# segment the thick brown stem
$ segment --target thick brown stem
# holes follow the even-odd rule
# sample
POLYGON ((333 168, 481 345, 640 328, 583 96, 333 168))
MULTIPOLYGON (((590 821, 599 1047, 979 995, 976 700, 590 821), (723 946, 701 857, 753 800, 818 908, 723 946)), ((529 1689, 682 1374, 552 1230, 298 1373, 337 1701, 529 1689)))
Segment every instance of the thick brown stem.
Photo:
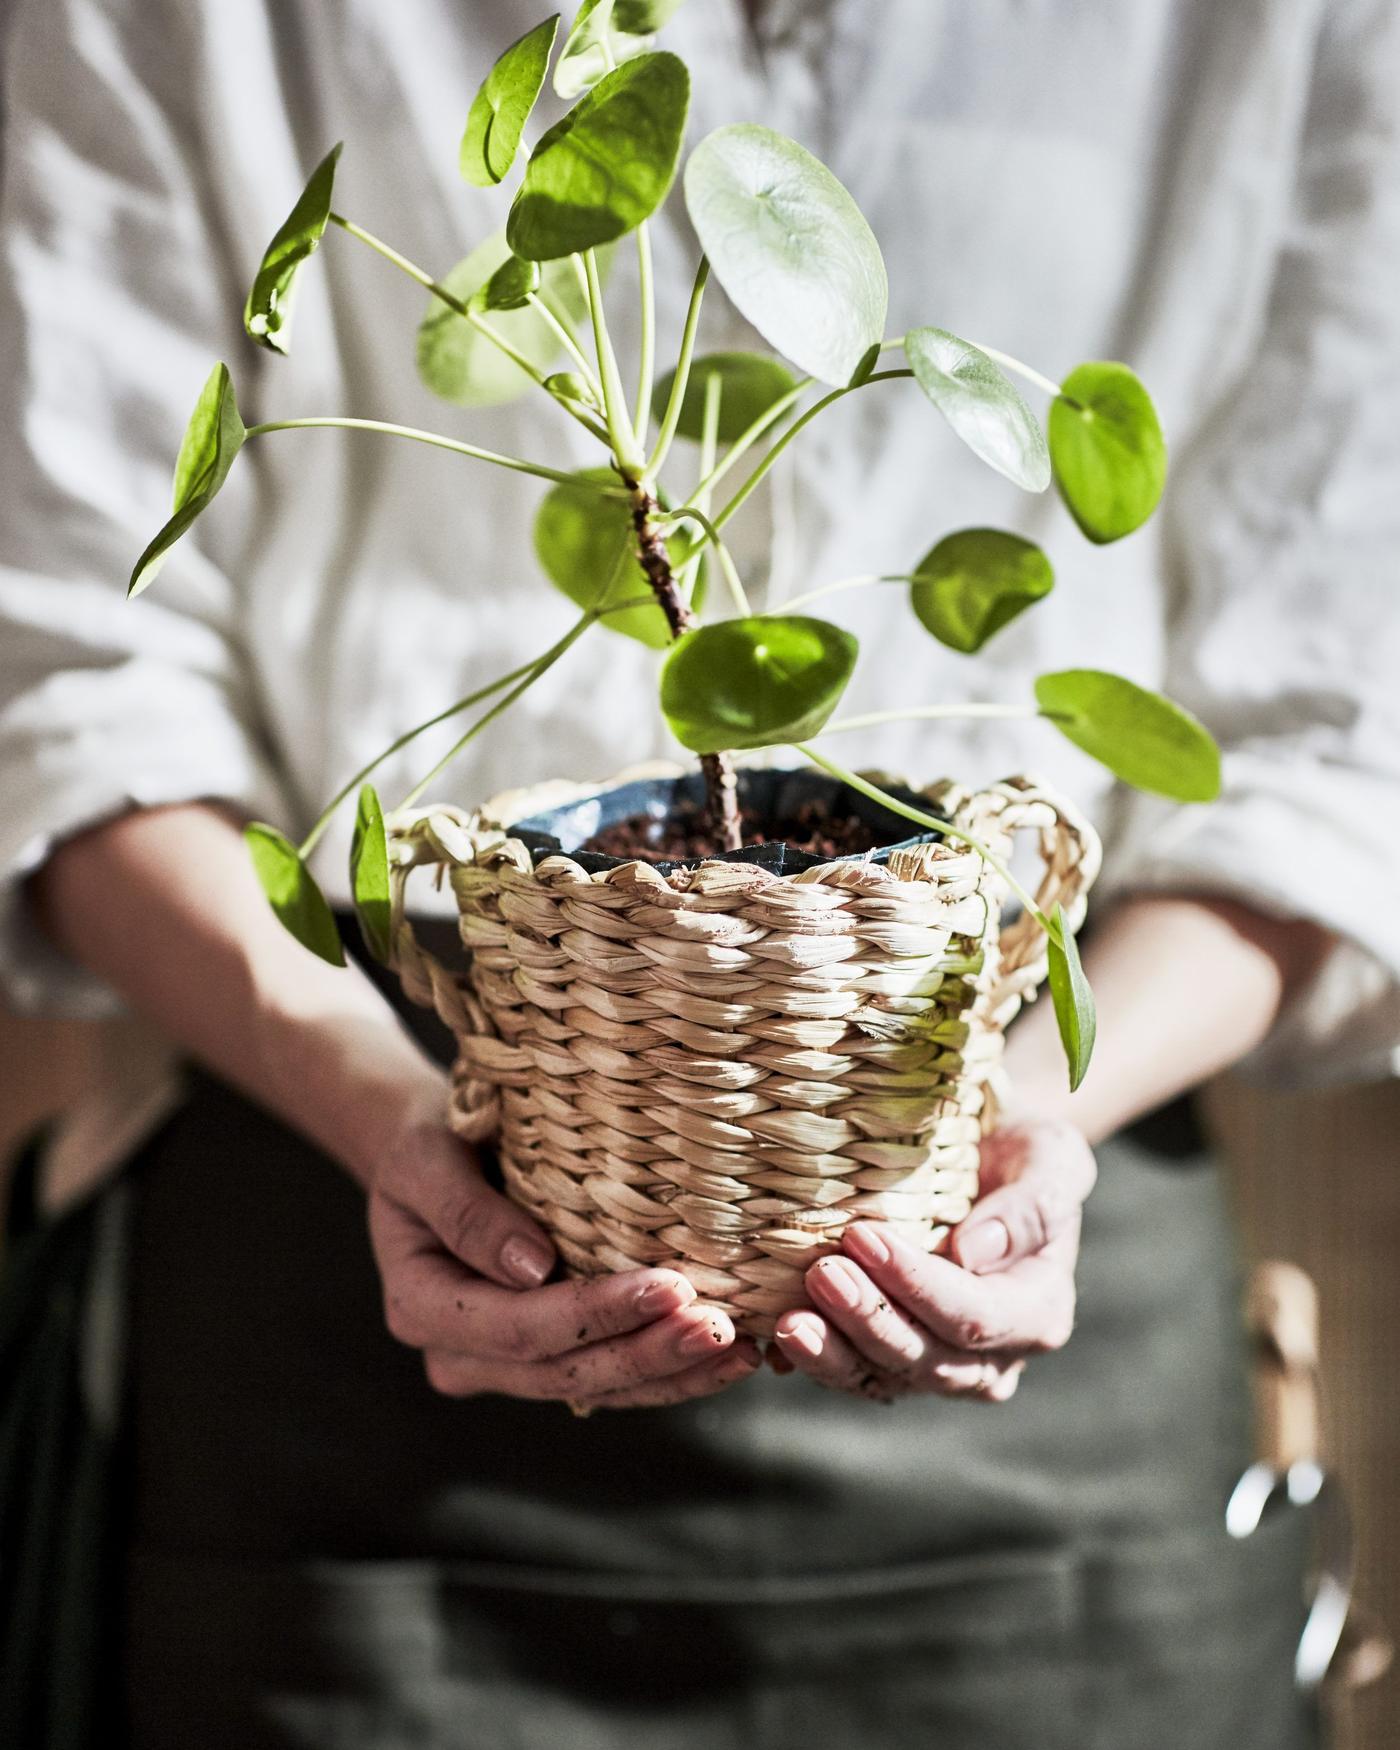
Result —
MULTIPOLYGON (((673 638, 678 638, 698 622, 677 586, 665 542, 653 519, 660 507, 654 497, 632 482, 631 516, 636 536, 639 563, 667 621, 673 638)), ((711 826, 725 850, 739 849, 743 840, 737 801, 737 781, 731 757, 726 752, 701 756, 700 764, 705 783, 707 808, 711 826)))

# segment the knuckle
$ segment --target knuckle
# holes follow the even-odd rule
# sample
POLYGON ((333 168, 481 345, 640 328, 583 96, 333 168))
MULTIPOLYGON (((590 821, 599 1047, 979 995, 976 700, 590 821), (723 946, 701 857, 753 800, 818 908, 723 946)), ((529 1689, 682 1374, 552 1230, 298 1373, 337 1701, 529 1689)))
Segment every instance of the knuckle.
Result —
POLYGON ((529 1362, 539 1358, 540 1346, 535 1332, 528 1320, 517 1315, 503 1319, 497 1326, 493 1334, 492 1346, 503 1359, 519 1362, 529 1362))
POLYGON ((468 1383, 459 1365, 444 1356, 430 1354, 424 1357, 425 1374, 429 1385, 436 1394, 449 1397, 462 1397, 470 1395, 475 1388, 468 1383))
POLYGON ((1075 1299, 1073 1291, 1057 1297, 1050 1311, 1036 1346, 1046 1352, 1062 1349, 1068 1341, 1073 1331, 1075 1320, 1075 1299))
POLYGON ((955 1320, 955 1332, 959 1344, 967 1349, 980 1350, 999 1346, 1003 1339, 1003 1334, 998 1324, 988 1314, 980 1312, 965 1312, 955 1320))
POLYGON ((384 1322, 391 1336, 400 1343, 409 1347, 419 1347, 419 1330, 416 1318, 406 1296, 397 1289, 385 1287, 383 1308, 384 1322))

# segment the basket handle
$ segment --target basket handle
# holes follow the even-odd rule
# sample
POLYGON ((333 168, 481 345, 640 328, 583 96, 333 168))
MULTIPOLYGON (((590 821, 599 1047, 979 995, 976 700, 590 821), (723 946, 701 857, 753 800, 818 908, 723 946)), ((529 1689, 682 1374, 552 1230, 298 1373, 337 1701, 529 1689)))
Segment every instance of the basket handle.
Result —
MULTIPOLYGON (((1044 868, 1033 894, 1042 913, 1049 914, 1060 905, 1072 931, 1083 921, 1088 892, 1099 872, 1102 856, 1101 842, 1093 826, 1071 803, 1033 777, 1014 776, 964 798, 953 808, 952 819, 983 838, 1002 839, 1008 848, 1017 831, 1034 830, 1044 868)), ((1046 936, 1035 915, 1025 911, 1003 930, 1000 942, 1001 976, 1028 985, 1038 984, 1046 972, 1046 936)))

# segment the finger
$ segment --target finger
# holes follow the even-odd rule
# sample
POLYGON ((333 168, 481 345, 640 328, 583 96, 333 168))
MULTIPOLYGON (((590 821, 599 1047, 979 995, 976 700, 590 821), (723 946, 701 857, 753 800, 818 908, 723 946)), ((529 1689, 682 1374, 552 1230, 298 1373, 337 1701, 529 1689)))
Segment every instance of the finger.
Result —
POLYGON ((992 1186, 955 1231, 952 1242, 953 1255, 965 1269, 984 1272, 1003 1269, 1044 1249, 1065 1233, 1077 1234, 1082 1205, 1094 1186, 1097 1171, 1094 1155, 1083 1135, 1071 1125, 1038 1121, 1007 1126, 989 1136, 983 1146, 982 1170, 985 1183, 992 1186))
POLYGON ((892 1402, 897 1393, 890 1379, 858 1351, 839 1330, 823 1316, 811 1311, 802 1310, 783 1314, 776 1327, 775 1340, 794 1367, 826 1387, 882 1402, 892 1402))
POLYGON ((443 1127, 419 1126, 407 1134, 376 1174, 376 1190, 425 1221, 450 1253, 479 1273, 510 1287, 538 1287, 547 1279, 555 1263, 555 1249, 543 1231, 526 1213, 486 1183, 473 1152, 443 1127))
POLYGON ((662 1379, 604 1394, 586 1402, 589 1409, 619 1409, 666 1406, 714 1395, 750 1376, 758 1369, 761 1359, 758 1349, 749 1339, 740 1338, 729 1352, 712 1361, 703 1362, 662 1379))
POLYGON ((918 1250, 886 1226, 857 1223, 843 1234, 843 1249, 857 1261, 876 1284, 912 1318, 952 1347, 976 1351, 1054 1349, 1066 1342, 1073 1324, 1074 1288, 1071 1261, 1042 1255, 1023 1260, 1010 1270, 980 1276, 943 1257, 918 1250))
POLYGON ((430 1376, 436 1389, 449 1395, 489 1390, 523 1398, 586 1401, 674 1375, 729 1350, 737 1337, 731 1319, 717 1308, 692 1305, 638 1332, 583 1347, 544 1361, 520 1362, 435 1353, 430 1376))
POLYGON ((385 1317, 394 1336, 410 1346, 505 1360, 536 1361, 560 1355, 589 1343, 637 1330, 695 1301, 695 1288, 675 1270, 642 1270, 585 1280, 573 1279, 528 1291, 505 1289, 476 1275, 442 1250, 435 1236, 412 1217, 390 1205, 387 1213, 371 1219, 388 1240, 377 1247, 385 1295, 385 1317))
POLYGON ((832 1256, 819 1260, 806 1272, 805 1283, 819 1311, 847 1337, 852 1345, 865 1359, 890 1372, 906 1372, 924 1357, 926 1345, 919 1331, 858 1266, 844 1257, 832 1256))

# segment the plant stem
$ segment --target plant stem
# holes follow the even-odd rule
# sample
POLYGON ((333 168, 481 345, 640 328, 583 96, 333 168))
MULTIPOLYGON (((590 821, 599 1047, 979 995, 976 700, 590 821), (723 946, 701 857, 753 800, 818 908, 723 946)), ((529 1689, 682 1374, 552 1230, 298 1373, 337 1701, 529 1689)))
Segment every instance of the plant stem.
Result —
POLYGON ((466 320, 551 396, 571 416, 597 436, 603 437, 601 429, 552 391, 546 388, 545 374, 476 312, 423 269, 379 238, 333 210, 329 216, 330 220, 373 250, 429 292, 456 314, 466 320))
POLYGON ((517 472, 568 485, 582 485, 608 497, 627 497, 624 487, 591 482, 576 473, 568 473, 535 463, 497 453, 434 433, 381 421, 341 417, 314 417, 264 422, 248 427, 245 436, 252 437, 276 431, 325 428, 370 431, 408 439, 484 461, 517 472))
POLYGON ((849 589, 887 583, 911 584, 918 580, 910 574, 859 574, 837 580, 789 598, 785 605, 785 611, 807 606, 816 601, 836 593, 849 589))
POLYGON ((601 406, 602 393, 593 365, 583 352, 569 323, 552 309, 540 292, 529 293, 528 303, 554 332, 594 394, 601 406))
POLYGON ((615 459, 624 471, 639 476, 643 470, 644 462, 628 419, 625 395, 611 338, 607 327, 595 252, 591 249, 585 252, 583 263, 608 432, 615 459))
POLYGON ((507 709, 556 662, 560 659, 597 618, 595 610, 589 609, 580 618, 550 649, 528 666, 527 672, 511 689, 474 723, 398 804, 399 809, 411 807, 440 773, 461 753, 470 742, 507 709))
POLYGON ((819 732, 820 736, 849 732, 895 721, 982 719, 1024 719, 1044 717, 1059 721, 1070 721, 1066 714, 1041 711, 1038 707, 992 703, 962 703, 946 706, 937 705, 887 710, 855 715, 827 722, 819 732))
MULTIPOLYGON (((638 560, 669 627, 673 639, 677 639, 697 624, 697 618, 676 582, 665 543, 655 524, 661 509, 653 493, 640 482, 633 487, 631 515, 636 538, 638 560)), ((727 851, 741 847, 742 831, 737 805, 737 782, 731 757, 725 753, 701 755, 700 763, 706 790, 707 808, 711 825, 727 851)))
POLYGON ((795 743, 793 749, 808 760, 869 799, 929 831, 967 843, 998 873, 1046 932, 1053 932, 1054 926, 1040 909, 1035 899, 1017 879, 1003 861, 982 841, 966 830, 948 821, 924 812, 904 802, 857 774, 824 757, 807 744, 795 743))
MULTIPOLYGON (((713 468, 716 455, 723 386, 722 376, 717 371, 706 378, 700 449, 700 465, 702 476, 713 468)), ((692 602, 699 569, 704 558, 698 553, 686 558, 678 583, 688 605, 692 602)), ((706 491, 694 493, 694 507, 708 515, 710 508, 710 492, 706 491)))
POLYGON ((1062 392, 1059 384, 1013 357, 999 350, 975 341, 967 341, 971 345, 1004 368, 1020 376, 1049 395, 1052 399, 1060 396, 1062 392))
POLYGON ((336 810, 380 764, 410 742, 433 727, 515 682, 536 665, 536 657, 451 705, 398 737, 350 778, 325 808, 299 847, 299 855, 304 859, 310 856, 326 830, 336 810))
POLYGON ((675 435, 688 386, 703 296, 710 270, 708 259, 702 255, 697 269, 682 335, 681 344, 671 390, 661 424, 656 444, 647 462, 645 475, 653 480, 666 459, 675 435))
POLYGON ((710 543, 714 547, 731 596, 740 615, 747 618, 753 613, 731 554, 716 529, 714 524, 705 513, 693 506, 685 506, 672 511, 660 511, 656 520, 672 523, 683 518, 695 521, 703 528, 710 543))
POLYGON ((751 423, 717 463, 712 458, 707 469, 702 459, 700 480, 690 494, 688 502, 700 502, 706 509, 714 487, 756 442, 777 422, 811 385, 813 379, 807 376, 798 382, 751 423))
POLYGON ((714 526, 720 529, 739 510, 786 448, 805 427, 825 409, 844 397, 877 382, 914 376, 909 368, 873 373, 860 384, 842 387, 831 391, 803 413, 779 438, 739 489, 713 518, 714 526))
POLYGON ((633 423, 637 444, 645 450, 650 417, 655 345, 655 298, 652 250, 648 224, 644 221, 636 229, 639 285, 640 320, 639 375, 633 423))

